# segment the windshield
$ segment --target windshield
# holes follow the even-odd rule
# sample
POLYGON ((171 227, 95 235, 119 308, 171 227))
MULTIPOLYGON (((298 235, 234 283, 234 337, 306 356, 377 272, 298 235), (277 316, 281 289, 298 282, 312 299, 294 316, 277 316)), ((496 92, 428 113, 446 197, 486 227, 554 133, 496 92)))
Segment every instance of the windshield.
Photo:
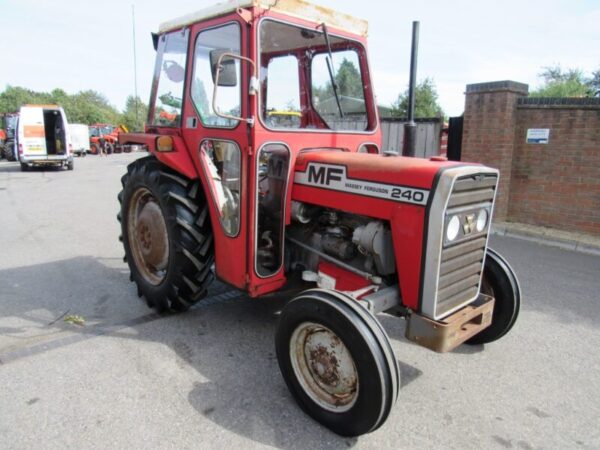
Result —
POLYGON ((113 130, 115 128, 109 125, 105 125, 107 126, 90 126, 89 128, 90 136, 93 137, 97 137, 101 135, 107 135, 111 133, 113 130))
POLYGON ((154 84, 153 88, 154 92, 152 98, 154 102, 149 113, 149 118, 152 125, 175 127, 179 126, 182 107, 182 102, 189 31, 185 30, 172 32, 161 36, 158 45, 158 51, 155 68, 154 84))
POLYGON ((363 70, 366 61, 364 49, 360 43, 347 39, 329 34, 331 60, 322 27, 315 29, 303 28, 270 20, 264 20, 260 27, 260 76, 262 93, 261 115, 264 123, 270 128, 297 129, 319 129, 345 131, 364 131, 373 130, 375 123, 374 117, 366 100, 365 85, 370 84, 365 81, 363 70))

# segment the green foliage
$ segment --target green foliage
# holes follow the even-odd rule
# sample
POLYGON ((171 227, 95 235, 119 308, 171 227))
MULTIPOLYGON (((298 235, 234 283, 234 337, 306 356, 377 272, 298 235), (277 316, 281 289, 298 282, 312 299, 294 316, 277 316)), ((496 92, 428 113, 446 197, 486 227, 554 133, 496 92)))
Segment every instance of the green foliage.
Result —
POLYGON ((122 116, 122 123, 132 132, 139 132, 144 131, 144 124, 147 118, 148 112, 148 107, 139 97, 129 96, 126 102, 126 106, 122 116))
POLYGON ((590 97, 598 94, 600 90, 600 70, 593 72, 590 78, 586 77, 583 71, 579 69, 569 69, 563 70, 558 64, 557 66, 545 67, 539 75, 545 82, 542 86, 529 93, 530 97, 590 97))
MULTIPOLYGON (((438 96, 434 81, 430 78, 426 78, 415 86, 415 118, 424 118, 443 117, 444 113, 441 107, 438 103, 438 96)), ((397 117, 408 117, 408 88, 404 92, 399 95, 396 102, 392 104, 392 116, 397 117)))
MULTIPOLYGON (((21 87, 7 86, 5 90, 0 93, 0 113, 11 112, 17 112, 24 104, 56 104, 63 107, 70 123, 81 123, 85 124, 102 123, 118 124, 122 123, 133 124, 133 130, 143 130, 143 126, 131 119, 129 100, 123 115, 113 106, 109 102, 104 95, 92 90, 81 91, 72 95, 67 94, 64 90, 58 88, 49 92, 37 92, 21 87)), ((140 102, 139 111, 143 112, 139 115, 142 125, 147 115, 147 106, 140 102)), ((134 114, 135 119, 135 109, 133 108, 134 114)))
POLYGON ((363 99, 363 89, 361 77, 359 71, 352 62, 345 58, 344 58, 336 74, 336 81, 341 95, 356 98, 363 99))
MULTIPOLYGON (((350 97, 359 99, 363 99, 363 88, 360 73, 352 61, 344 58, 335 74, 335 79, 340 97, 350 97)), ((334 95, 331 82, 327 82, 327 84, 320 88, 316 86, 313 87, 313 96, 323 99, 332 98, 334 95)))
POLYGON ((596 97, 600 97, 600 69, 597 70, 593 72, 592 71, 592 75, 588 82, 590 86, 592 91, 592 95, 596 97))

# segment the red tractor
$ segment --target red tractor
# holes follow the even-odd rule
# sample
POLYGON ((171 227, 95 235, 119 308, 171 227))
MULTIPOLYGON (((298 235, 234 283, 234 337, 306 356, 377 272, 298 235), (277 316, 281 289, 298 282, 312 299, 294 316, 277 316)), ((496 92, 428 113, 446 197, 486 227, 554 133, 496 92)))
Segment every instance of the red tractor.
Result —
POLYGON ((481 165, 389 155, 381 151, 381 135, 367 54, 367 22, 298 0, 249 0, 221 4, 163 24, 154 38, 157 60, 145 133, 119 134, 120 144, 144 144, 151 154, 130 164, 122 180, 120 219, 126 260, 139 293, 157 311, 184 311, 204 297, 214 276, 256 298, 295 288, 298 294, 283 305, 275 336, 276 353, 283 378, 300 406, 315 419, 340 435, 358 435, 378 429, 385 421, 398 395, 400 372, 388 338, 376 315, 384 311, 406 319, 406 338, 433 351, 446 352, 462 344, 483 344, 499 339, 511 329, 519 313, 520 293, 516 276, 505 260, 487 246, 499 172, 481 165), (268 115, 270 111, 299 111, 298 120, 272 121, 268 115))
POLYGON ((117 126, 101 123, 89 125, 90 139, 90 149, 92 154, 99 154, 102 148, 107 154, 115 153, 119 153, 124 150, 124 146, 120 145, 118 141, 118 137, 121 132, 128 132, 128 129, 123 125, 117 126))
POLYGON ((9 161, 16 161, 15 145, 16 131, 19 114, 17 113, 5 113, 0 115, 0 158, 4 157, 9 161))

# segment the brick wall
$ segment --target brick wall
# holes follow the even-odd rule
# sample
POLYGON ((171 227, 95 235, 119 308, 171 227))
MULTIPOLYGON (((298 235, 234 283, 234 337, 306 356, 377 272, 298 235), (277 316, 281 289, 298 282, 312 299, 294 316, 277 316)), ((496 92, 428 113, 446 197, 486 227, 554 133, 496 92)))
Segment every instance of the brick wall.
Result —
POLYGON ((600 99, 542 99, 526 98, 527 86, 519 83, 507 82, 485 83, 467 86, 464 123, 462 160, 480 162, 498 168, 502 174, 496 209, 496 220, 505 220, 600 235, 600 99), (529 128, 550 128, 549 144, 526 144, 526 135, 529 128))
POLYGON ((473 84, 467 86, 463 128, 462 151, 461 160, 466 161, 481 162, 500 170, 500 189, 497 196, 495 214, 496 220, 503 220, 507 219, 510 186, 512 177, 512 164, 514 149, 514 129, 516 125, 516 103, 518 98, 526 94, 528 89, 527 85, 510 81, 473 84))

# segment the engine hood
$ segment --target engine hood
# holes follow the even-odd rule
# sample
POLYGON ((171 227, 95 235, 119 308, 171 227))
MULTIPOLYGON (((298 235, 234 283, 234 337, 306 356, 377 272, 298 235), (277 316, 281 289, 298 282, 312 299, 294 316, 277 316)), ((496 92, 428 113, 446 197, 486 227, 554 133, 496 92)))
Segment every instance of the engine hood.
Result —
MULTIPOLYGON (((389 206, 400 203, 421 206, 427 205, 437 175, 442 169, 462 165, 456 162, 438 161, 418 158, 398 157, 388 157, 381 155, 342 152, 326 150, 318 150, 299 154, 296 160, 294 175, 294 191, 306 199, 307 195, 315 195, 314 189, 334 193, 345 196, 351 195, 358 196, 364 201, 370 197, 378 202, 383 201, 389 206)), ((314 201, 320 203, 315 197, 314 201)), ((344 197, 338 197, 339 201, 344 197)))

